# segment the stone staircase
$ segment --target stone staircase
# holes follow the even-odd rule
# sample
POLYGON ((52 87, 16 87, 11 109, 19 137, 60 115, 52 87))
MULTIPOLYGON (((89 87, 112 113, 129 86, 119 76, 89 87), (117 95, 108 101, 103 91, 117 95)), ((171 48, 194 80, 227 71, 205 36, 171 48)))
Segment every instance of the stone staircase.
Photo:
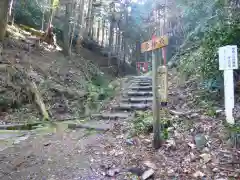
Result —
POLYGON ((152 108, 152 81, 151 77, 141 76, 137 76, 135 77, 131 77, 131 78, 128 82, 129 86, 123 90, 120 99, 117 103, 112 105, 110 110, 107 112, 103 112, 99 114, 94 114, 91 116, 95 119, 102 120, 113 120, 126 119, 132 116, 136 110, 140 110, 144 111, 152 108))

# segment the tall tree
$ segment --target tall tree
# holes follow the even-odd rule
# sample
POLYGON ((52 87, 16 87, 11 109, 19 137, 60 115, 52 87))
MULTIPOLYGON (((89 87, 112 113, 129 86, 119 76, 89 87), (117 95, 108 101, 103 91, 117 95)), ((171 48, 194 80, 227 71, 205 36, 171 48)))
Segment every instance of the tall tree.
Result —
POLYGON ((0 41, 2 41, 4 39, 6 31, 7 24, 8 12, 8 6, 9 0, 1 0, 0 3, 0 41))

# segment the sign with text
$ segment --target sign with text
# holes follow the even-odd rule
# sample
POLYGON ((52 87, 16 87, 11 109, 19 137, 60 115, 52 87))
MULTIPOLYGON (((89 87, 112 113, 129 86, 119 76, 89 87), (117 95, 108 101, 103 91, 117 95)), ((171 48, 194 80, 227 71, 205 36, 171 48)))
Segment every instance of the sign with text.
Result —
POLYGON ((159 93, 161 102, 167 102, 168 96, 168 80, 167 82, 168 76, 168 71, 166 66, 160 66, 158 69, 158 75, 159 89, 159 93))
POLYGON ((219 54, 219 70, 229 70, 238 69, 238 63, 237 50, 237 46, 235 45, 226 45, 228 46, 220 47, 218 52, 219 54))
POLYGON ((234 124, 233 110, 234 106, 234 85, 233 81, 234 81, 233 75, 233 71, 234 69, 238 69, 238 63, 237 50, 237 46, 235 45, 226 45, 228 46, 220 47, 218 52, 219 54, 219 70, 223 70, 224 72, 224 93, 225 105, 225 109, 226 121, 231 124, 234 124))
POLYGON ((141 52, 143 52, 141 53, 150 51, 164 47, 168 45, 168 37, 166 36, 162 36, 160 37, 156 37, 154 41, 152 40, 147 41, 142 43, 141 46, 141 52))

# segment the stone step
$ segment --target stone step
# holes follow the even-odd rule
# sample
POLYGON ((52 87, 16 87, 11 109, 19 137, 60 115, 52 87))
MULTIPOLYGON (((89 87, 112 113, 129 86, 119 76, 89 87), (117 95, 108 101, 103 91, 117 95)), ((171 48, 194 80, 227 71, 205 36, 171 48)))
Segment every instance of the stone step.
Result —
POLYGON ((71 129, 87 129, 99 131, 107 131, 113 129, 114 125, 111 123, 107 123, 107 122, 103 120, 99 120, 95 121, 94 120, 90 120, 90 121, 84 123, 68 124, 68 128, 71 129))
POLYGON ((133 85, 135 86, 130 86, 129 89, 134 90, 139 90, 137 91, 141 90, 148 91, 152 91, 152 86, 141 86, 133 85))
POLYGON ((152 77, 150 76, 132 76, 133 79, 138 79, 142 80, 143 79, 152 80, 152 77))
POLYGON ((134 79, 128 82, 133 83, 135 82, 136 83, 142 83, 146 82, 147 83, 152 82, 152 80, 142 80, 134 79))
POLYGON ((110 120, 115 119, 113 120, 120 119, 124 119, 129 117, 132 115, 129 113, 103 113, 99 114, 95 114, 91 115, 91 117, 96 118, 106 119, 110 120))
POLYGON ((144 96, 148 97, 153 95, 152 91, 127 91, 129 92, 125 92, 124 94, 130 97, 140 96, 144 96))
POLYGON ((150 104, 143 104, 145 103, 137 104, 121 103, 119 104, 117 104, 112 106, 113 110, 118 111, 127 111, 142 110, 146 110, 151 108, 153 106, 150 104))
POLYGON ((152 102, 153 98, 151 97, 143 97, 139 96, 141 97, 137 97, 125 98, 121 99, 121 102, 138 103, 147 103, 152 102))
POLYGON ((132 85, 145 86, 151 86, 153 84, 150 82, 135 82, 137 83, 132 83, 132 85))

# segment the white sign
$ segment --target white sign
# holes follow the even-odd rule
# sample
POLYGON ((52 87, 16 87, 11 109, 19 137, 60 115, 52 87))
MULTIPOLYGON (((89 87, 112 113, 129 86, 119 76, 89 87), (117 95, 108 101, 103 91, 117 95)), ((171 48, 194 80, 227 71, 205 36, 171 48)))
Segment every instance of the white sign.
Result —
POLYGON ((237 46, 235 45, 226 45, 228 46, 220 47, 218 52, 219 54, 219 70, 229 70, 238 69, 238 63, 237 50, 237 46))
POLYGON ((219 70, 224 70, 224 91, 225 109, 226 121, 231 124, 234 124, 233 110, 234 106, 234 84, 233 71, 234 69, 238 69, 237 47, 236 45, 227 45, 229 46, 220 47, 219 50, 219 70))

